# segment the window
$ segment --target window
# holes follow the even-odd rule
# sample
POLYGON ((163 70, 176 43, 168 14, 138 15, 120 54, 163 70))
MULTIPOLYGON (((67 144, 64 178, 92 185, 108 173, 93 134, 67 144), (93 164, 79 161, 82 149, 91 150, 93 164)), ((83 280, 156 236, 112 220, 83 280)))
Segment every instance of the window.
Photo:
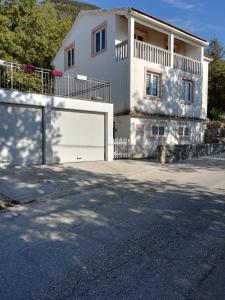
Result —
POLYGON ((99 26, 92 31, 92 51, 94 56, 101 53, 106 50, 106 23, 103 23, 103 24, 99 26))
POLYGON ((161 75, 157 73, 152 72, 148 70, 147 69, 146 73, 145 94, 148 97, 160 97, 160 91, 161 75))
POLYGON ((193 99, 193 81, 184 79, 182 81, 182 89, 183 87, 182 96, 182 100, 184 100, 186 102, 191 102, 193 99))
POLYGON ((189 127, 187 126, 180 126, 178 130, 179 137, 180 136, 189 136, 189 127))
POLYGON ((134 39, 138 40, 143 42, 144 40, 144 36, 136 33, 134 35, 134 39))
POLYGON ((157 136, 164 136, 165 132, 165 127, 163 126, 157 125, 153 125, 152 128, 152 135, 157 136))
POLYGON ((65 68, 66 70, 74 66, 75 64, 75 47, 73 43, 72 45, 71 45, 65 49, 64 53, 65 57, 65 68))

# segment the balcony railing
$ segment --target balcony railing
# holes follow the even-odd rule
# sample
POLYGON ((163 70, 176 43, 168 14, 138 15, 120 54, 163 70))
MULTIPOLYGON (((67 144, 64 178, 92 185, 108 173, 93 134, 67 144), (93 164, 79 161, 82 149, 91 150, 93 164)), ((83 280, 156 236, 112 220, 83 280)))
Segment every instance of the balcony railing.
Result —
POLYGON ((194 73, 192 74, 201 75, 202 73, 202 63, 199 61, 174 53, 174 68, 177 69, 181 70, 185 72, 194 73))
MULTIPOLYGON (((169 67, 171 66, 171 52, 162 48, 137 40, 134 40, 134 57, 140 59, 148 61, 152 63, 158 64, 169 67)), ((202 75, 202 62, 182 55, 174 53, 173 60, 173 68, 198 75, 202 75)), ((126 40, 116 45, 116 61, 120 61, 126 59, 128 56, 128 41, 126 40)))
POLYGON ((143 42, 136 40, 134 40, 134 57, 137 58, 141 59, 154 63, 166 66, 170 66, 171 62, 171 54, 170 52, 166 50, 152 45, 148 43, 143 42))
POLYGON ((77 99, 97 101, 100 102, 111 102, 111 86, 109 82, 102 81, 83 78, 79 80, 76 76, 65 74, 66 75, 59 74, 55 76, 53 71, 47 69, 43 69, 27 65, 21 65, 0 60, 0 88, 12 90, 17 90, 23 92, 30 92, 48 95, 65 97, 77 99))
POLYGON ((118 44, 117 44, 115 49, 116 51, 116 61, 120 61, 126 59, 128 56, 128 41, 126 40, 122 42, 118 44))

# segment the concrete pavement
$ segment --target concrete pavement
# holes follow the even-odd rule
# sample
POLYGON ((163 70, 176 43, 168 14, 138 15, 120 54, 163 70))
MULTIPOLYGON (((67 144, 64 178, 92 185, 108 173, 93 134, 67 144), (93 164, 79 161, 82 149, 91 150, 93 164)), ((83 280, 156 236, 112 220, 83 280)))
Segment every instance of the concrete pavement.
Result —
POLYGON ((15 201, 21 201, 21 205, 0 212, 0 299, 161 299, 224 299, 225 287, 224 265, 225 243, 225 154, 217 156, 187 161, 182 163, 162 166, 149 161, 121 161, 71 164, 67 165, 7 168, 0 170, 0 194, 15 201))

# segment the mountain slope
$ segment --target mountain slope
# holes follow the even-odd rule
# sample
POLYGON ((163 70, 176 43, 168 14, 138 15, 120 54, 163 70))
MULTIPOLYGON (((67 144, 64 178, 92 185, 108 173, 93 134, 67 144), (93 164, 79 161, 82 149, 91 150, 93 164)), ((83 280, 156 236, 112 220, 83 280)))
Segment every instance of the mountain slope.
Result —
POLYGON ((83 2, 76 1, 70 0, 48 0, 53 4, 54 4, 56 10, 66 15, 71 16, 72 16, 73 20, 74 20, 80 11, 81 10, 86 10, 95 9, 100 8, 94 5, 83 2))

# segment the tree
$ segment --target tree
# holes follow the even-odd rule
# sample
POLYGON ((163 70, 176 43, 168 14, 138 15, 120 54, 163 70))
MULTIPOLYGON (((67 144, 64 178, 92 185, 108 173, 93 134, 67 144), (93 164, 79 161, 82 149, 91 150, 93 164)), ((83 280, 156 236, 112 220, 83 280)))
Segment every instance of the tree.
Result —
POLYGON ((222 44, 218 39, 219 38, 215 38, 211 40, 207 49, 206 50, 206 55, 207 55, 211 58, 216 60, 219 59, 223 59, 225 53, 224 48, 222 44))
POLYGON ((7 1, 5 5, 0 8, 0 58, 19 63, 30 63, 40 67, 49 68, 51 64, 51 61, 56 53, 64 37, 68 31, 72 23, 72 17, 68 16, 57 11, 52 3, 48 2, 44 3, 37 3, 33 0, 22 0, 20 1, 7 1))
POLYGON ((221 42, 216 38, 211 40, 208 48, 207 49, 206 54, 213 58, 213 62, 210 63, 209 68, 209 97, 208 105, 209 117, 214 118, 214 119, 225 112, 225 62, 223 58, 225 53, 224 48, 221 42))

